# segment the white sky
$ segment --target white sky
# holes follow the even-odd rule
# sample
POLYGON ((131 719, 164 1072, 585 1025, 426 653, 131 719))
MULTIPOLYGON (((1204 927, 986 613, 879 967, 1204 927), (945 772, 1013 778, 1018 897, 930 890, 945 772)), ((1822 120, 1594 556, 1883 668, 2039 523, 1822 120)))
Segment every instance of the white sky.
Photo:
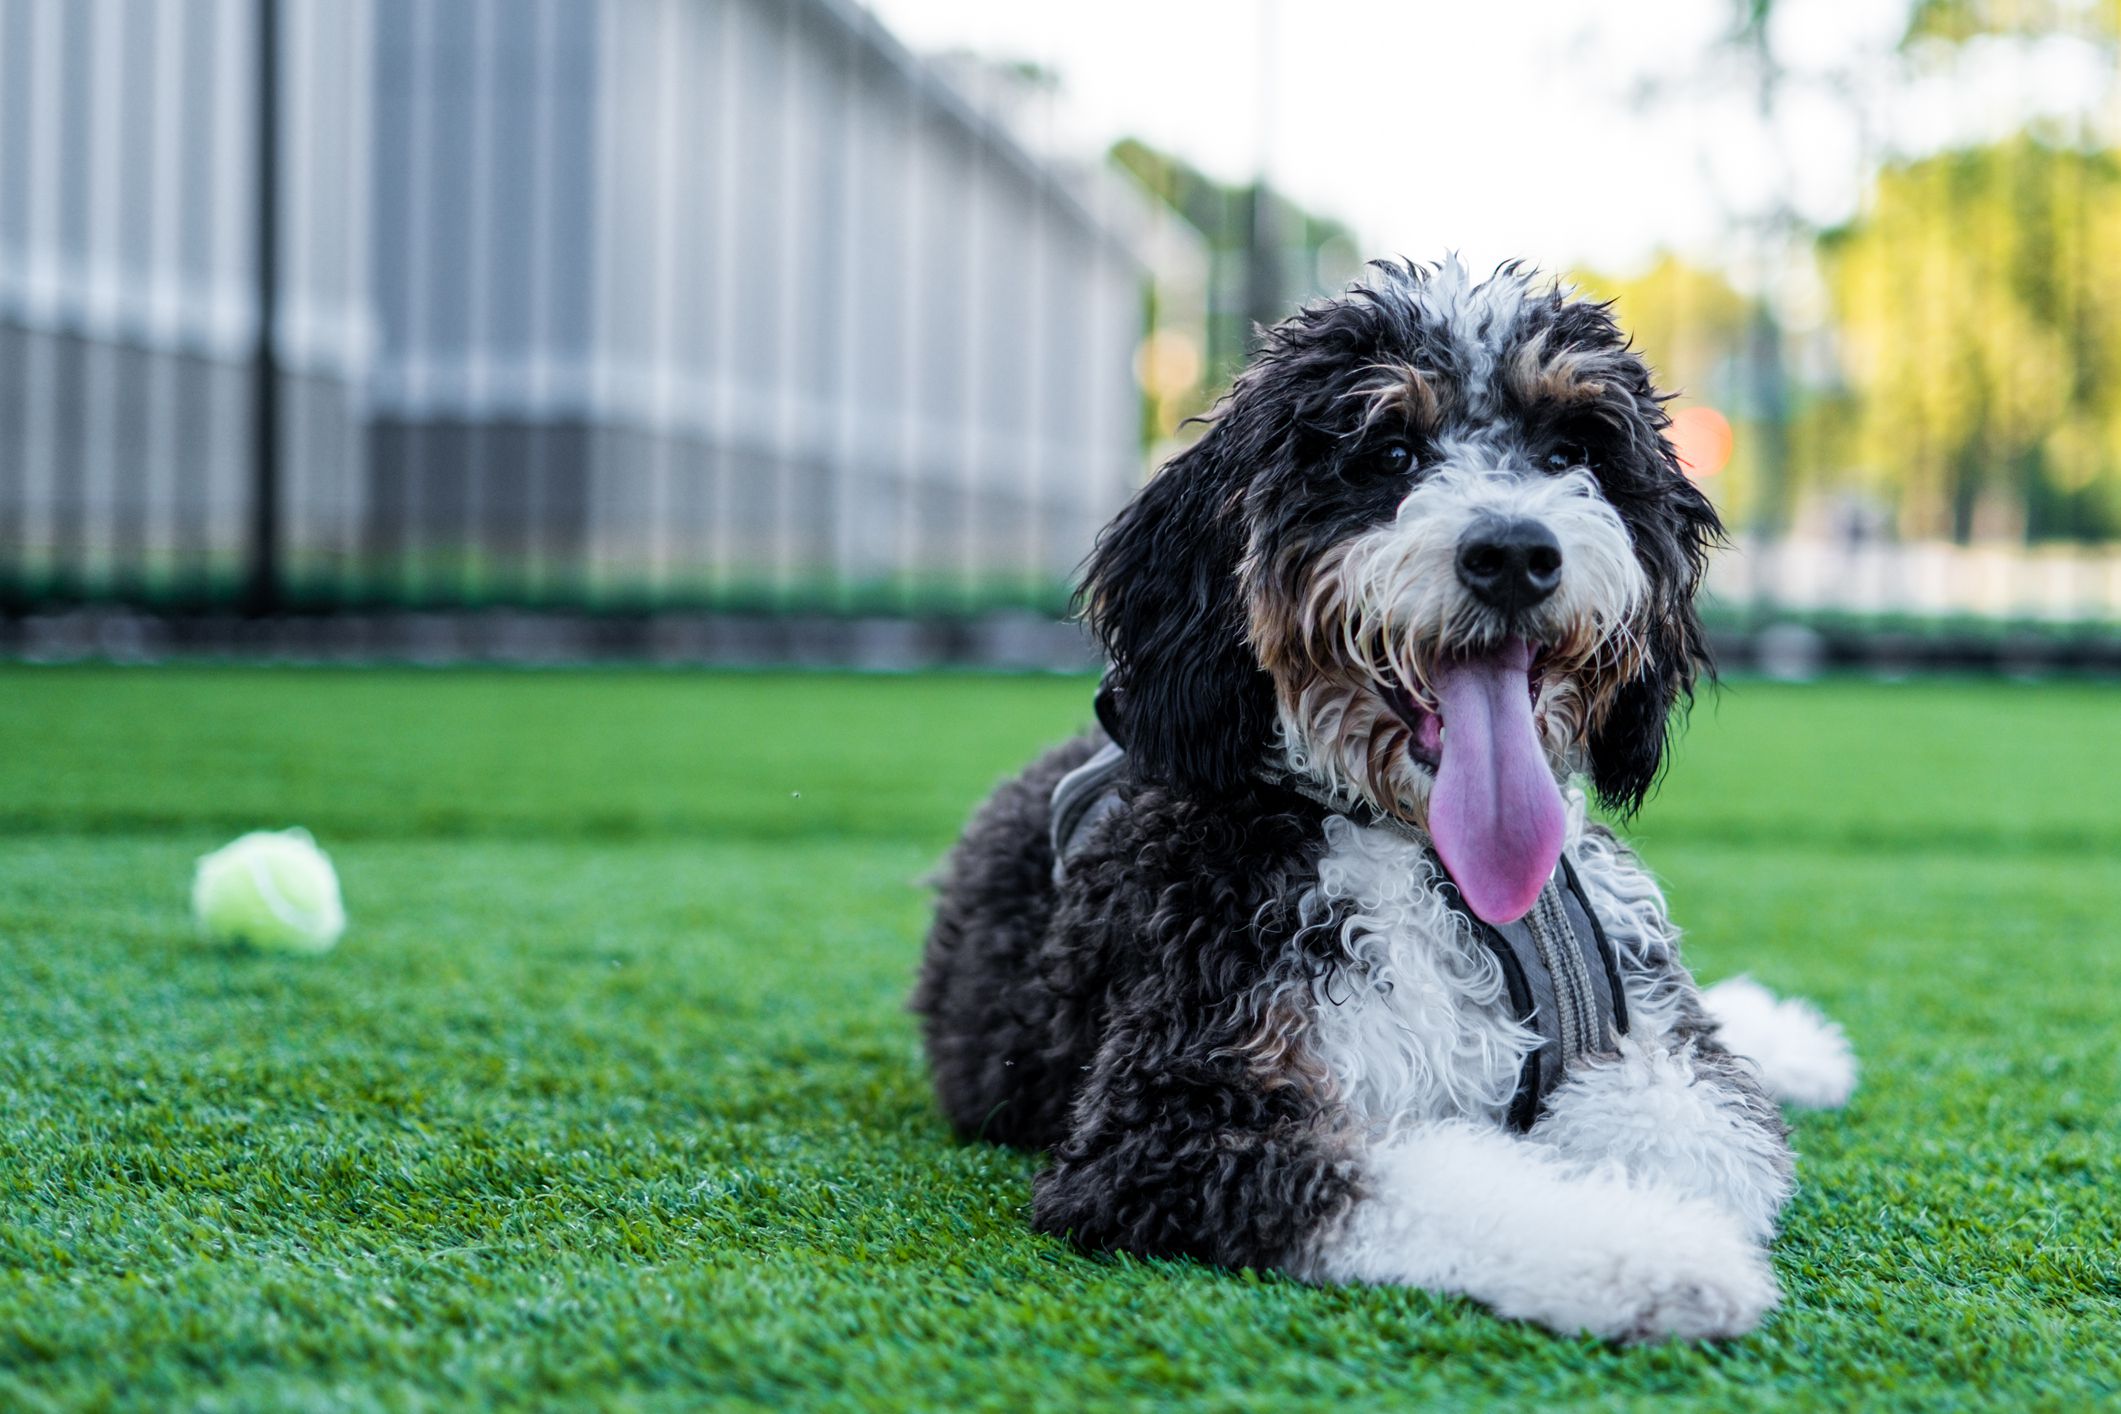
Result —
POLYGON ((1786 0, 1778 9, 1776 48, 1797 71, 1853 75, 1855 103, 1814 81, 1793 85, 1776 133, 1758 124, 1744 75, 1715 46, 1732 10, 1727 0, 1168 0, 870 0, 879 18, 917 52, 968 49, 995 59, 1035 60, 1061 73, 1063 97, 1045 122, 1060 145, 1087 152, 1134 133, 1226 180, 1244 180, 1261 167, 1302 203, 1353 224, 1367 253, 1431 258, 1455 248, 1478 266, 1522 256, 1550 269, 1576 263, 1625 272, 1663 246, 1714 259, 1730 238, 1726 213, 1753 208, 1785 183, 1799 212, 1821 223, 1846 218, 1863 188, 1864 154, 1888 144, 1917 149, 2010 130, 2029 111, 2069 106, 2110 80, 2078 45, 1983 55, 1940 78, 1909 77, 1891 58, 1909 0, 1786 0), (1665 97, 1645 103, 1638 95, 1654 82, 1665 97))

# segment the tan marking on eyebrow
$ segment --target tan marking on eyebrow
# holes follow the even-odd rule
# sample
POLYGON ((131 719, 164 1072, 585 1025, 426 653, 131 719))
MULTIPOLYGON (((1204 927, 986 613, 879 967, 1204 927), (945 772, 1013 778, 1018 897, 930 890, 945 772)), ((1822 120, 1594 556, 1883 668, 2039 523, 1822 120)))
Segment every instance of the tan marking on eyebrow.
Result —
POLYGON ((1576 403, 1602 397, 1608 392, 1614 356, 1609 350, 1564 347, 1548 350, 1546 330, 1541 331, 1521 345, 1510 366, 1512 388, 1524 402, 1576 403))
POLYGON ((1365 397, 1364 426, 1369 425, 1388 415, 1396 414, 1404 418, 1417 430, 1426 434, 1437 430, 1450 403, 1450 389, 1432 374, 1410 364, 1379 363, 1371 365, 1371 370, 1384 375, 1378 382, 1358 390, 1356 395, 1365 397))

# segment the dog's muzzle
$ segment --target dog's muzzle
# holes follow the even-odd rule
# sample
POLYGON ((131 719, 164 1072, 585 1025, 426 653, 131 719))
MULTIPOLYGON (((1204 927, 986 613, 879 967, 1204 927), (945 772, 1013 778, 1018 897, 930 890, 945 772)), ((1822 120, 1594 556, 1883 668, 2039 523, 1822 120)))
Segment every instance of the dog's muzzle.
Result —
POLYGON ((1541 522, 1525 517, 1488 517, 1474 524, 1461 539, 1456 556, 1456 574, 1461 583, 1478 601, 1511 618, 1549 599, 1561 584, 1563 557, 1558 537, 1541 522))

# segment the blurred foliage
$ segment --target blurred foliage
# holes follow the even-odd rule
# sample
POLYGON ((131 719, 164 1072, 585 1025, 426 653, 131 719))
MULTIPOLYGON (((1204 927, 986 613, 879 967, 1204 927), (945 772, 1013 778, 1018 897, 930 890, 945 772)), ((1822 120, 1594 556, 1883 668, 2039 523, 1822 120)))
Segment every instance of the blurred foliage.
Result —
MULTIPOLYGON (((1762 220, 1794 235, 1792 279, 1772 301, 1739 290, 1720 271, 1664 255, 1645 272, 1627 277, 1577 271, 1576 284, 1610 300, 1668 387, 1725 411, 1738 435, 1729 471, 1711 486, 1731 524, 1780 530, 1796 519, 1854 534, 1894 521, 1905 536, 1977 540, 2109 540, 2121 535, 2121 160, 2114 118, 2095 98, 2082 112, 2034 117, 2001 141, 1885 160, 1873 170, 1856 215, 1835 229, 1810 229, 1787 207, 1762 220), (1804 288, 1801 330, 1781 326, 1790 290, 1804 288)), ((1899 46, 1922 72, 1948 71, 1979 49, 2059 39, 2092 46, 2109 71, 2121 64, 2121 0, 1913 0, 1899 46)), ((1777 0, 1728 0, 1729 44, 1763 75, 1762 105, 1771 122, 1786 69, 1774 49, 1777 0)))
POLYGON ((2033 37, 2058 33, 2121 38, 2121 0, 1916 0, 1906 33, 1907 44, 1929 41, 1956 44, 1991 36, 2033 37))
POLYGON ((1903 528, 1911 534, 2102 538, 2121 530, 2121 278, 2121 166, 2112 152, 2063 147, 2024 135, 1996 145, 1930 156, 1883 169, 1865 215, 1818 243, 1855 408, 1845 469, 1898 500, 1903 528))
POLYGON ((1753 302, 1734 288, 1721 273, 1691 264, 1666 252, 1643 274, 1619 279, 1592 272, 1575 272, 1571 281, 1589 297, 1614 303, 1616 312, 1637 346, 1668 387, 1686 370, 1685 376, 1701 380, 1701 386, 1679 388, 1683 395, 1709 396, 1708 384, 1727 381, 1731 363, 1740 355, 1753 314, 1753 302))
MULTIPOLYGON (((1853 492, 1892 508, 1902 534, 1960 540, 2104 540, 2121 534, 2121 159, 2114 152, 2022 133, 2003 142, 1893 163, 1880 170, 1858 218, 1817 235, 1812 246, 1827 300, 1818 358, 1795 348, 1781 427, 1789 446, 1788 495, 1853 492)), ((1668 388, 1724 410, 1738 430, 1738 453, 1713 490, 1732 524, 1750 524, 1763 490, 1759 450, 1766 428, 1752 385, 1759 303, 1716 272, 1667 255, 1630 278, 1580 271, 1572 278, 1588 294, 1611 301, 1668 388)))
POLYGON ((1752 512, 1758 477, 1757 456, 1760 439, 1747 414, 1744 380, 1749 341, 1759 316, 1758 301, 1738 291, 1724 275, 1666 252, 1645 272, 1624 278, 1581 269, 1570 273, 1569 282, 1588 297, 1613 303, 1615 315, 1656 374, 1660 386, 1675 395, 1675 403, 1700 403, 1717 408, 1733 421, 1736 436, 1733 458, 1722 474, 1705 483, 1729 523, 1741 523, 1752 512))
POLYGON ((1277 322, 1299 303, 1343 286, 1361 267, 1355 234, 1342 222, 1307 211, 1262 183, 1232 185, 1217 181, 1182 159, 1134 138, 1124 138, 1111 148, 1110 158, 1148 192, 1201 234, 1209 255, 1205 344, 1198 385, 1149 412, 1155 432, 1167 437, 1179 418, 1201 411, 1229 384, 1253 350, 1256 328, 1277 322))

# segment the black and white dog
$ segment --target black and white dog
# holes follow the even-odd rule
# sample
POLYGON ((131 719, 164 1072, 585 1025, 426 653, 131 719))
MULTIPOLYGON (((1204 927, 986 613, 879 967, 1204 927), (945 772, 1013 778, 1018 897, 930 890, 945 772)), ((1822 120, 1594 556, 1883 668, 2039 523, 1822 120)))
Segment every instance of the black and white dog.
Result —
POLYGON ((1854 1083, 1846 1041, 1813 1010, 1741 980, 1702 995, 1683 965, 1659 889, 1625 845, 1587 815, 1579 775, 1608 807, 1631 811, 1658 777, 1670 718, 1707 662, 1693 600, 1719 521, 1674 458, 1661 396, 1607 311, 1509 266, 1476 283, 1453 261, 1434 268, 1382 263, 1367 282, 1276 327, 1201 441, 1161 469, 1106 531, 1087 564, 1081 602, 1111 661, 1100 729, 1056 748, 988 800, 950 857, 916 995, 942 1107, 961 1134, 1053 1151, 1034 1188, 1034 1223, 1087 1247, 1279 1269, 1309 1280, 1402 1283, 1469 1295, 1504 1315, 1623 1340, 1732 1336, 1754 1327, 1779 1294, 1764 1250, 1792 1184, 1780 1101, 1835 1105, 1854 1083), (1090 774, 1103 795, 1082 826, 1055 831, 1056 785, 1090 774))

